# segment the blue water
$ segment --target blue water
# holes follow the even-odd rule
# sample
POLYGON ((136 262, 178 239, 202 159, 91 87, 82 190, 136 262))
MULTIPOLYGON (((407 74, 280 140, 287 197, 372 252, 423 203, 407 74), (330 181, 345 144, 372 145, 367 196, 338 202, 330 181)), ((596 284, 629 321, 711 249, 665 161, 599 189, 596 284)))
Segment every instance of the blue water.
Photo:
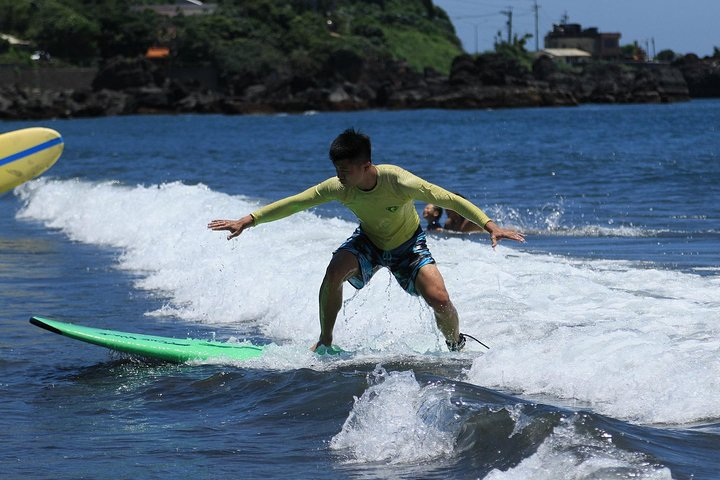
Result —
MULTIPOLYGON (((140 116, 43 122, 63 134, 66 146, 60 161, 43 177, 0 197, 0 474, 5 478, 330 478, 720 478, 720 292, 720 102, 712 100, 669 105, 641 105, 487 111, 415 111, 263 116, 140 116), (459 355, 446 352, 427 306, 405 294, 383 271, 360 294, 346 289, 335 340, 354 354, 344 359, 318 359, 307 350, 318 334, 317 290, 331 252, 355 229, 351 213, 332 204, 248 231, 232 242, 204 227, 213 218, 238 218, 264 203, 297 192, 334 174, 326 152, 335 134, 352 125, 372 136, 375 163, 394 163, 471 199, 500 223, 525 231, 527 244, 503 244, 494 252, 483 235, 431 235, 429 243, 461 315, 461 329, 481 338, 491 349, 473 345, 459 355), (268 343, 267 356, 249 363, 160 364, 122 356, 40 330, 26 322, 34 314, 87 325, 159 335, 268 343)), ((38 125, 32 122, 2 122, 0 132, 38 125)))

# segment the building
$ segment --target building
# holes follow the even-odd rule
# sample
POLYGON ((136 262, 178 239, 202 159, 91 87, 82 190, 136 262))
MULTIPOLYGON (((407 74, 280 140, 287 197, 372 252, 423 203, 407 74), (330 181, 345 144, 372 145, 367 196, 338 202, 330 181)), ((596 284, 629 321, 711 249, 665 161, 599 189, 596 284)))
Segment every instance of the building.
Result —
POLYGON ((546 35, 544 41, 545 49, 577 49, 582 50, 591 54, 593 59, 608 60, 620 59, 622 55, 619 43, 621 33, 600 33, 596 27, 583 29, 580 24, 571 24, 563 23, 553 25, 553 31, 546 35))
POLYGON ((4 34, 0 33, 0 40, 4 41, 13 46, 24 48, 28 48, 31 46, 31 42, 24 40, 18 38, 8 34, 4 34))
POLYGON ((214 13, 217 8, 217 4, 204 4, 201 2, 185 2, 181 3, 177 3, 146 5, 131 6, 131 11, 136 11, 151 10, 161 16, 172 17, 179 15, 190 16, 197 15, 210 14, 214 13))
POLYGON ((536 56, 546 56, 557 62, 563 62, 572 65, 580 64, 586 62, 592 58, 592 55, 587 51, 575 48, 545 48, 536 53, 536 56))

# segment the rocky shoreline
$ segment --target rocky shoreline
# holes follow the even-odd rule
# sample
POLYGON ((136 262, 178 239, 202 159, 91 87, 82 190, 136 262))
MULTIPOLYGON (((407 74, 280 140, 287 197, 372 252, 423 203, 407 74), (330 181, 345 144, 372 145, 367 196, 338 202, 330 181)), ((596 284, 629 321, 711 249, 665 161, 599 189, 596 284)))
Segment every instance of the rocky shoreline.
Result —
POLYGON ((0 118, 17 120, 28 119, 70 118, 155 113, 204 113, 237 114, 318 111, 347 111, 367 109, 411 109, 428 108, 461 109, 557 106, 571 106, 586 103, 663 103, 689 100, 697 92, 702 96, 720 96, 720 66, 702 61, 673 64, 590 64, 577 69, 561 68, 548 58, 537 58, 530 72, 512 60, 496 54, 486 54, 476 57, 465 55, 456 57, 447 77, 429 68, 423 73, 415 72, 402 62, 369 62, 356 57, 337 64, 320 78, 306 78, 294 72, 276 72, 264 78, 243 78, 225 79, 223 89, 210 90, 190 81, 183 81, 163 75, 163 70, 144 59, 113 59, 99 70, 91 88, 71 90, 35 89, 17 85, 0 86, 0 118))

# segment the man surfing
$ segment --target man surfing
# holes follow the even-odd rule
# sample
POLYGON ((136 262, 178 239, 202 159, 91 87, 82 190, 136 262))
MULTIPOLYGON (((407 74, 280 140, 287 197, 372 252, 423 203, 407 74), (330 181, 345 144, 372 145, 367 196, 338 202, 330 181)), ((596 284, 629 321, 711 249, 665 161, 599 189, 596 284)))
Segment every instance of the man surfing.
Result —
POLYGON ((277 220, 324 203, 336 200, 346 206, 358 217, 360 224, 352 235, 334 252, 321 285, 319 295, 320 337, 311 349, 332 348, 334 326, 342 303, 343 284, 346 280, 357 289, 363 288, 380 267, 388 268, 405 291, 412 295, 420 295, 434 311, 437 326, 445 338, 449 351, 459 351, 465 346, 465 336, 459 332, 458 313, 450 299, 442 277, 426 244, 426 235, 420 226, 420 220, 414 205, 414 199, 456 211, 489 232, 493 249, 502 238, 523 242, 524 235, 513 230, 500 228, 484 212, 467 200, 394 165, 376 165, 372 163, 370 137, 353 129, 347 129, 331 143, 329 155, 336 170, 336 175, 298 194, 279 200, 237 220, 213 220, 208 225, 209 230, 229 231, 228 240, 237 237, 247 228, 277 220))

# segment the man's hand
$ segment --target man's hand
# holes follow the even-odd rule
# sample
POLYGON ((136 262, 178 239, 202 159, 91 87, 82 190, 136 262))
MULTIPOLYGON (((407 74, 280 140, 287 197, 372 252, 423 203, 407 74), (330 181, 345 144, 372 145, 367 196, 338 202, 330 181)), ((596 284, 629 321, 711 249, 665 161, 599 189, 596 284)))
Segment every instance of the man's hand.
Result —
POLYGON ((246 229, 254 225, 254 219, 250 214, 238 220, 213 220, 206 226, 210 229, 216 231, 221 231, 226 230, 232 232, 227 237, 228 241, 238 236, 246 229))
POLYGON ((501 228, 494 223, 495 222, 490 221, 485 225, 485 229, 489 232, 493 248, 495 248, 500 240, 505 239, 509 239, 514 240, 520 242, 525 242, 525 238, 523 234, 514 230, 501 228))

